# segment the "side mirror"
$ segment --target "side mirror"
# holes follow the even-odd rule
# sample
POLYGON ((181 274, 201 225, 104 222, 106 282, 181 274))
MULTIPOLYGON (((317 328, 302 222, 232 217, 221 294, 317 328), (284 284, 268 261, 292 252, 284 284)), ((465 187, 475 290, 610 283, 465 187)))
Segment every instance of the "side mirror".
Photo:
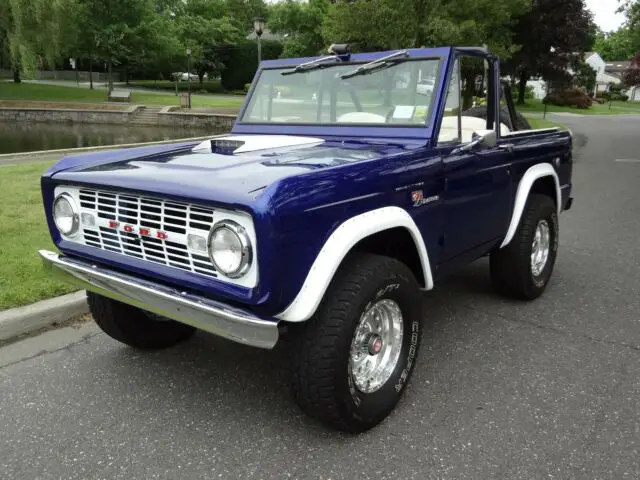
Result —
POLYGON ((495 130, 481 130, 473 132, 472 137, 472 141, 456 149, 453 153, 460 153, 469 151, 473 150, 477 147, 491 148, 497 146, 497 135, 495 130))

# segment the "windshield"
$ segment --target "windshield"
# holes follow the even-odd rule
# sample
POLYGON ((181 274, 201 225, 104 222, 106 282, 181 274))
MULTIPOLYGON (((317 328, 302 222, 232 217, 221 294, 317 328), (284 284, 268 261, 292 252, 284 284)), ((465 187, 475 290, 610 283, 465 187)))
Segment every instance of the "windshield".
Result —
POLYGON ((359 65, 351 63, 336 65, 321 69, 282 76, 282 72, 290 71, 292 67, 262 70, 241 121, 247 123, 292 124, 379 124, 393 126, 411 126, 424 127, 430 114, 432 98, 435 88, 424 88, 425 84, 436 85, 440 67, 440 59, 424 59, 399 62, 385 69, 368 74, 355 76, 348 79, 340 79, 341 75, 354 71, 359 65))

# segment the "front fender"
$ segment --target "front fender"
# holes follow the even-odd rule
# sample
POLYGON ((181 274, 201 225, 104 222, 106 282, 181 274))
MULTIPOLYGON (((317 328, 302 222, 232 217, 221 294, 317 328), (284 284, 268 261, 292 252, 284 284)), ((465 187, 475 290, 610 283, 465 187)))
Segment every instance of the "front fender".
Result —
POLYGON ((344 259, 355 245, 362 240, 376 233, 393 228, 402 227, 409 231, 418 251, 425 280, 425 290, 433 289, 433 278, 428 253, 423 239, 417 226, 407 211, 399 207, 384 207, 360 214, 347 220, 337 227, 324 244, 313 263, 301 288, 295 298, 284 311, 275 316, 279 319, 291 322, 300 322, 309 319, 315 312, 337 270, 344 259))

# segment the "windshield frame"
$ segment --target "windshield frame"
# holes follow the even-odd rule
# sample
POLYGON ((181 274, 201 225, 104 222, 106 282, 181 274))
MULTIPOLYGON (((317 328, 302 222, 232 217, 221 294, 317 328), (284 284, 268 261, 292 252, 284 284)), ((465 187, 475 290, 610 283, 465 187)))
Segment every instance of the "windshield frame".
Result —
MULTIPOLYGON (((413 125, 405 124, 345 123, 327 123, 251 122, 243 120, 244 115, 251 104, 255 89, 263 72, 270 70, 280 70, 285 71, 302 63, 313 60, 320 57, 293 58, 265 61, 261 62, 233 128, 232 133, 254 133, 306 135, 325 136, 355 136, 392 137, 425 139, 430 137, 435 127, 435 117, 443 98, 443 85, 447 76, 452 49, 448 47, 428 49, 407 49, 408 55, 407 59, 399 63, 430 60, 437 61, 437 74, 434 84, 434 91, 429 105, 425 122, 413 125)), ((336 64, 356 68, 360 65, 383 58, 394 51, 352 54, 350 60, 336 64)), ((307 75, 312 72, 300 72, 295 75, 307 75)), ((330 70, 335 67, 331 65, 325 69, 330 70)))

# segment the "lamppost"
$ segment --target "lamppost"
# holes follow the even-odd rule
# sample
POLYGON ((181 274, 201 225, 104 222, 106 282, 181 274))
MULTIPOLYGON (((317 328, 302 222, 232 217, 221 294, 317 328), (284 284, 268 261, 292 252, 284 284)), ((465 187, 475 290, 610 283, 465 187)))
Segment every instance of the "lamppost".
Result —
POLYGON ((186 52, 188 59, 187 71, 188 81, 188 107, 190 110, 191 106, 191 76, 190 72, 191 66, 190 67, 191 52, 192 54, 191 48, 187 48, 186 52))
MULTIPOLYGON (((547 98, 547 102, 544 102, 544 108, 543 119, 546 119, 547 110, 547 106, 549 99, 547 98)), ((548 98, 550 91, 550 85, 551 81, 547 79, 546 86, 547 96, 548 98)), ((550 53, 552 54, 556 52, 555 46, 551 46, 549 50, 550 53)))
POLYGON ((264 31, 265 27, 265 21, 263 17, 257 17, 253 19, 254 31, 257 37, 258 55, 258 64, 261 60, 261 37, 264 31))

